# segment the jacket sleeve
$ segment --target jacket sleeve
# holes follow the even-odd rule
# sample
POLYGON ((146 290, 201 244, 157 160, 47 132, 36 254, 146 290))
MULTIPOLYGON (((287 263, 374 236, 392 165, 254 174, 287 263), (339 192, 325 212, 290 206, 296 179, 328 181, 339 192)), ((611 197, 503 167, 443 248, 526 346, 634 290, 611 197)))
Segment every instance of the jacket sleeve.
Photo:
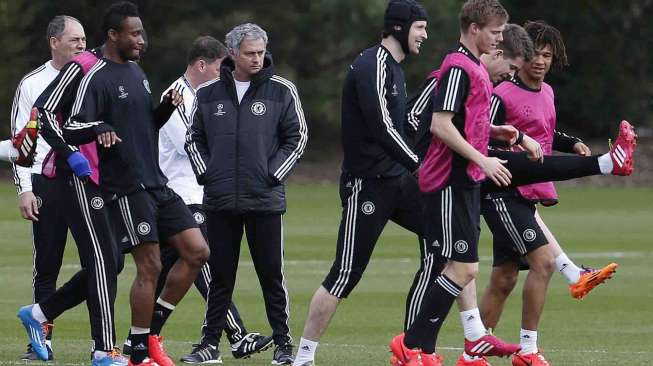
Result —
POLYGON ((555 129, 554 135, 553 146, 552 145, 553 150, 566 153, 574 153, 574 145, 579 142, 583 141, 579 138, 572 136, 566 134, 555 129))
MULTIPOLYGON (((176 152, 182 155, 186 155, 185 146, 186 134, 190 125, 190 121, 187 115, 184 102, 176 108, 165 124, 160 128, 159 133, 169 140, 176 152)), ((162 101, 168 91, 167 89, 161 96, 162 101)), ((183 94, 183 89, 178 91, 183 94)))
POLYGON ((50 146, 59 154, 66 158, 73 152, 78 150, 75 146, 69 145, 64 139, 62 130, 57 119, 57 114, 61 112, 66 105, 71 105, 75 98, 75 92, 83 76, 81 68, 77 63, 72 62, 67 64, 39 97, 35 105, 39 112, 39 120, 41 127, 41 135, 50 146))
POLYGON ((196 96, 191 114, 191 125, 186 133, 185 150, 188 155, 191 166, 196 176, 198 184, 203 185, 206 171, 206 168, 210 158, 210 152, 207 142, 203 116, 199 105, 200 95, 200 88, 196 96))
POLYGON ((269 173, 269 177, 277 183, 283 182, 289 175, 303 154, 308 138, 308 131, 306 122, 300 99, 295 85, 291 82, 275 75, 272 80, 278 82, 287 88, 288 94, 286 101, 285 110, 278 125, 279 148, 269 160, 268 167, 269 173))
POLYGON ((411 172, 415 171, 419 166, 419 161, 418 157, 411 149, 397 130, 388 110, 387 101, 388 88, 386 79, 387 71, 385 62, 376 62, 378 63, 364 65, 360 68, 357 77, 357 91, 360 105, 367 127, 371 134, 380 144, 384 148, 385 152, 411 172))
POLYGON ((430 116, 430 109, 427 110, 434 90, 437 83, 437 78, 434 77, 426 80, 418 92, 409 102, 407 106, 408 113, 407 114, 407 122, 409 127, 414 131, 418 131, 422 115, 425 109, 430 116))
MULTIPOLYGON (((33 102, 32 97, 25 83, 21 82, 16 90, 12 105, 11 118, 11 131, 13 137, 28 123, 33 102)), ((14 182, 19 195, 28 191, 32 191, 31 172, 33 169, 12 164, 14 182)))
POLYGON ((109 131, 113 131, 113 127, 101 120, 104 109, 104 97, 101 86, 96 77, 97 73, 93 74, 87 74, 81 81, 82 85, 77 92, 70 116, 64 125, 63 132, 64 140, 72 144, 77 146, 95 141, 98 134, 109 131))

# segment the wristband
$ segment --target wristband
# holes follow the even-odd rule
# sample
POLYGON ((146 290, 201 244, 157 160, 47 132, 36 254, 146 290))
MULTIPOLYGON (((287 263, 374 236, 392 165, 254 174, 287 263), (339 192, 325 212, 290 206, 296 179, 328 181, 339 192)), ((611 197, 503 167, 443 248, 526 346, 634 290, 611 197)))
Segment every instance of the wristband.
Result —
POLYGON ((524 136, 523 132, 519 131, 518 137, 513 145, 518 145, 522 143, 523 141, 524 136))

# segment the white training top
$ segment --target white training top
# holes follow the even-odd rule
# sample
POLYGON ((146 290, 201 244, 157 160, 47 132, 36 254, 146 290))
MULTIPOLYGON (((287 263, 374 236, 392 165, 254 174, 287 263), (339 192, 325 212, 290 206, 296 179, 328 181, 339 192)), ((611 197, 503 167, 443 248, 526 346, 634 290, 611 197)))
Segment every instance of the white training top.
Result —
MULTIPOLYGON (((52 66, 51 60, 24 76, 17 87, 14 98, 11 113, 11 134, 15 135, 22 130, 27 123, 29 119, 32 108, 39 96, 56 77, 60 72, 52 66)), ((14 165, 14 181, 19 194, 32 190, 31 174, 42 174, 42 162, 51 148, 43 138, 38 138, 37 143, 36 154, 33 166, 29 168, 14 165)))
POLYGON ((168 178, 168 186, 182 198, 187 205, 194 204, 201 204, 203 197, 203 187, 198 185, 187 154, 184 148, 186 133, 192 122, 191 114, 196 92, 185 77, 182 76, 163 92, 162 97, 171 89, 175 89, 183 95, 183 104, 178 107, 164 126, 159 130, 159 162, 161 170, 168 178))
POLYGON ((238 100, 239 104, 241 102, 244 95, 249 88, 251 83, 250 81, 244 82, 239 81, 234 79, 237 93, 238 100))

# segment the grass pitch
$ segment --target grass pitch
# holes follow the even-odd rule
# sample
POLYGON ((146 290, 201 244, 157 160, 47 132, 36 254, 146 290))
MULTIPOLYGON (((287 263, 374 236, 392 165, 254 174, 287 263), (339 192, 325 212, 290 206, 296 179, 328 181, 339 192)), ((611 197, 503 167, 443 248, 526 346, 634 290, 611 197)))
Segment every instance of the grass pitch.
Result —
MULTIPOLYGON (((621 265, 614 279, 599 287, 583 301, 572 300, 562 277, 556 274, 552 280, 540 329, 539 344, 552 365, 648 365, 653 355, 653 271, 650 264, 653 259, 653 188, 598 188, 578 187, 561 189, 561 202, 557 207, 541 209, 541 214, 570 256, 579 264, 599 266, 615 260, 621 265)), ((392 223, 385 230, 363 279, 350 298, 342 303, 317 352, 317 365, 387 365, 387 343, 402 327, 405 296, 418 263, 417 239, 412 235, 392 223)), ((340 205, 336 185, 292 185, 288 187, 289 209, 285 217, 286 273, 291 301, 291 330, 298 343, 310 298, 328 270, 335 254, 335 243, 340 215, 340 205)), ((0 263, 0 365, 25 364, 17 359, 27 344, 25 332, 15 315, 18 307, 31 301, 31 228, 19 217, 13 186, 3 183, 0 187, 0 263)), ((57 319, 54 335, 55 365, 89 365, 90 330, 85 306, 79 306, 57 319)), ((203 302, 195 290, 191 290, 172 316, 163 332, 169 352, 176 359, 189 351, 192 343, 197 342, 204 309, 203 302)), ((244 244, 235 299, 248 330, 269 333, 260 290, 247 249, 244 244)), ((116 310, 118 344, 123 341, 129 326, 128 288, 134 275, 133 261, 127 257, 126 267, 120 278, 116 310)), ((457 311, 452 311, 441 333, 439 344, 447 365, 453 365, 460 352, 462 333, 457 311)), ((518 341, 521 296, 518 290, 510 299, 496 334, 510 341, 518 341)), ((490 267, 490 242, 485 227, 481 242, 481 271, 478 283, 480 293, 485 286, 490 267)), ((225 365, 270 365, 271 350, 239 362, 232 358, 224 340, 222 348, 225 365)), ((65 282, 78 268, 78 259, 74 243, 69 241, 60 280, 65 282)), ((492 365, 509 365, 509 360, 493 359, 492 365)))

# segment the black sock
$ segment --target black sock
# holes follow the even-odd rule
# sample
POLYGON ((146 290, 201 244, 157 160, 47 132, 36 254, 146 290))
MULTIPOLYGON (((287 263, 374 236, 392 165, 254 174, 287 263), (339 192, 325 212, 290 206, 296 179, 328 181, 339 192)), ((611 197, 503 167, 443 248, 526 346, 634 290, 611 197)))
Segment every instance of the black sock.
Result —
POLYGON ((158 301, 155 303, 150 329, 150 334, 155 335, 160 335, 162 328, 170 315, 173 311, 173 309, 170 309, 162 305, 158 301))
POLYGON ((144 359, 148 357, 149 354, 148 349, 148 338, 149 334, 145 333, 146 334, 130 334, 129 338, 131 343, 131 353, 130 358, 133 364, 137 364, 142 363, 144 359))
POLYGON ((420 348, 426 353, 434 353, 436 340, 440 329, 456 298, 459 296, 462 289, 455 283, 444 275, 441 275, 436 278, 435 283, 431 285, 421 306, 421 310, 413 323, 406 332, 404 342, 408 348, 420 348))

